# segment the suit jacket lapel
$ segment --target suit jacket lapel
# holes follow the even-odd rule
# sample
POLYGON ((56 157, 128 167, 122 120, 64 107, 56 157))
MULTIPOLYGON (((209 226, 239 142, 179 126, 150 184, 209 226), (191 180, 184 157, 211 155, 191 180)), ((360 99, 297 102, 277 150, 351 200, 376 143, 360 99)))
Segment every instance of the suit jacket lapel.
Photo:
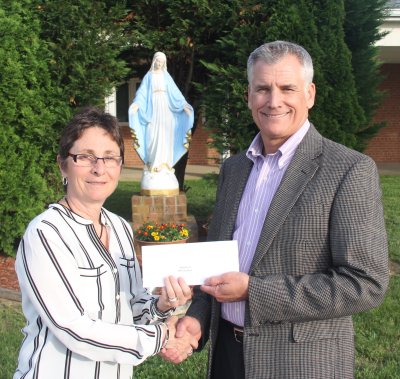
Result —
POLYGON ((259 263, 268 250, 272 242, 295 203, 302 193, 309 182, 318 170, 319 165, 315 158, 321 154, 322 150, 322 137, 311 124, 310 129, 297 149, 276 193, 272 201, 263 226, 250 270, 250 274, 259 263))
POLYGON ((227 195, 223 217, 220 221, 221 225, 220 240, 228 240, 232 239, 233 233, 238 212, 241 199, 250 173, 254 163, 244 154, 242 154, 240 159, 235 166, 234 171, 228 174, 230 191, 227 191, 227 195))

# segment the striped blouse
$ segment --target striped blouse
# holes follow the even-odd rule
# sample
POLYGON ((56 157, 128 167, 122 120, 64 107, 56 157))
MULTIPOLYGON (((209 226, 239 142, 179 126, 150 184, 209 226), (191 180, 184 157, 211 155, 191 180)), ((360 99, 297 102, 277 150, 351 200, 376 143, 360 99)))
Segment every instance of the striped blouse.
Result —
POLYGON ((162 344, 162 331, 157 321, 163 321, 173 310, 166 313, 159 312, 155 305, 156 298, 143 289, 140 269, 134 254, 132 230, 126 221, 103 208, 101 212, 101 222, 107 229, 109 237, 109 252, 97 236, 92 222, 81 217, 59 204, 51 204, 47 210, 31 221, 19 246, 16 262, 16 269, 22 294, 22 306, 27 322, 22 331, 25 336, 19 354, 18 366, 13 379, 26 378, 50 379, 61 378, 79 379, 87 378, 110 379, 114 378, 123 379, 132 377, 133 366, 141 363, 148 357, 158 353, 162 344))

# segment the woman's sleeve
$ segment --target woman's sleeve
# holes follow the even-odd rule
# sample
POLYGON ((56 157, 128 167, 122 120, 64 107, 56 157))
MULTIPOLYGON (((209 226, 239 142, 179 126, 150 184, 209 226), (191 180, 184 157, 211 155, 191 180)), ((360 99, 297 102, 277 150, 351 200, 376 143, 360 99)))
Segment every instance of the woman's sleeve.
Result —
POLYGON ((124 325, 105 322, 99 319, 91 318, 84 306, 79 270, 73 255, 59 232, 49 227, 40 228, 36 225, 31 225, 28 229, 20 244, 16 261, 16 269, 22 293, 24 310, 28 321, 37 318, 70 350, 92 360, 99 361, 106 361, 137 365, 148 357, 159 352, 162 344, 162 331, 160 325, 124 325))

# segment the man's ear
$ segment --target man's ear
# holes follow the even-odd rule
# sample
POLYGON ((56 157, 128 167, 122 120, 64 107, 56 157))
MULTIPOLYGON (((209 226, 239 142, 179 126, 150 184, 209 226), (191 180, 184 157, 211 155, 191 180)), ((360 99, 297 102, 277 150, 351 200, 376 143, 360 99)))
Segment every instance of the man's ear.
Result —
POLYGON ((307 87, 306 92, 306 100, 308 109, 311 109, 313 106, 315 102, 316 88, 314 83, 310 83, 307 87))

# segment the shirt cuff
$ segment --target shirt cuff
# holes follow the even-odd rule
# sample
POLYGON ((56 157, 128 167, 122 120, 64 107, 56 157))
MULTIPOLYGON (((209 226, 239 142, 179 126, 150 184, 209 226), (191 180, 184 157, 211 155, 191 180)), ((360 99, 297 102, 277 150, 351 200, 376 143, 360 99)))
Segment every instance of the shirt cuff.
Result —
POLYGON ((165 319, 172 315, 176 308, 175 307, 171 308, 164 312, 160 311, 157 307, 157 303, 159 298, 158 297, 153 299, 150 308, 150 312, 154 315, 159 319, 165 319))

